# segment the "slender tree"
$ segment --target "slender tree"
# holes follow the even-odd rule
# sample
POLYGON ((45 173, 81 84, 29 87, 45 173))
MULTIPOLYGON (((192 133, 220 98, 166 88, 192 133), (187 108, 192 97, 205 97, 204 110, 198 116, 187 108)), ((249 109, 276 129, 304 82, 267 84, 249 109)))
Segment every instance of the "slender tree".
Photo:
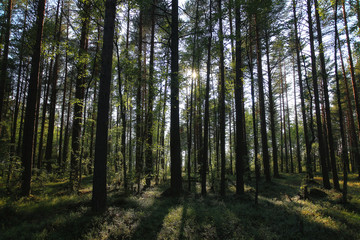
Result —
POLYGON ((171 107, 170 140, 170 147, 171 169, 171 190, 172 194, 177 195, 182 192, 181 162, 181 150, 180 139, 179 116, 179 53, 179 32, 178 27, 179 23, 178 16, 178 0, 172 0, 171 25, 171 85, 170 83, 171 91, 171 107))
POLYGON ((153 155, 152 151, 153 147, 153 136, 152 132, 153 124, 153 105, 155 92, 154 75, 154 63, 155 41, 155 14, 156 0, 153 0, 153 4, 151 8, 151 32, 150 55, 149 71, 148 90, 148 105, 147 113, 146 136, 146 151, 145 155, 146 161, 146 186, 150 186, 153 173, 153 155))
POLYGON ((34 146, 35 115, 37 106, 36 103, 37 93, 38 95, 39 78, 40 60, 42 40, 43 28, 46 0, 39 0, 37 8, 36 28, 36 36, 35 43, 33 49, 32 61, 27 100, 24 128, 22 151, 22 164, 24 168, 22 175, 21 195, 26 196, 30 195, 31 176, 34 146))
POLYGON ((209 23, 209 33, 207 45, 207 61, 206 66, 207 70, 206 75, 206 80, 205 101, 205 105, 204 128, 204 139, 202 164, 201 173, 201 193, 204 197, 206 194, 206 174, 208 166, 208 162, 209 136, 209 109, 210 87, 210 82, 211 60, 211 55, 212 37, 212 33, 213 29, 212 24, 212 0, 210 0, 209 17, 208 19, 209 23))
MULTIPOLYGON (((7 66, 8 68, 8 60, 9 50, 10 40, 11 24, 12 12, 13 4, 12 0, 8 0, 7 8, 6 13, 5 35, 5 42, 3 52, 2 54, 0 76, 0 124, 2 120, 4 101, 5 92, 7 77, 8 71, 7 66)), ((1 134, 1 130, 0 128, 0 132, 1 134)))
POLYGON ((218 32, 219 37, 220 59, 219 66, 220 70, 219 99, 219 127, 220 147, 221 167, 220 190, 220 195, 225 196, 226 187, 225 170, 225 153, 226 155, 225 148, 225 74, 224 59, 223 30, 222 0, 218 0, 218 6, 219 28, 219 34, 218 32))
POLYGON ((255 26, 256 48, 257 63, 258 75, 258 80, 259 96, 260 114, 261 136, 262 141, 262 145, 264 172, 266 180, 266 181, 270 182, 271 180, 270 172, 269 155, 268 149, 267 132, 266 126, 265 105, 265 99, 263 79, 262 66, 261 48, 260 29, 260 25, 259 20, 257 14, 255 14, 255 26))
POLYGON ((329 189, 331 188, 329 179, 328 170, 326 163, 326 151, 324 143, 321 116, 320 109, 319 96, 318 83, 316 65, 316 60, 314 43, 313 26, 312 17, 311 4, 310 0, 307 0, 307 9, 309 29, 310 44, 311 56, 311 63, 312 75, 314 95, 315 105, 316 116, 317 130, 317 134, 319 145, 319 151, 321 167, 322 171, 323 183, 324 188, 329 189))
POLYGON ((301 104, 301 108, 303 124, 305 142, 306 154, 306 169, 309 180, 313 178, 313 175, 311 163, 311 148, 309 132, 308 127, 308 123, 307 119, 305 103, 304 90, 302 76, 301 62, 300 53, 300 43, 298 33, 298 21, 296 13, 296 4, 295 0, 293 0, 293 4, 294 24, 295 44, 296 52, 297 67, 298 79, 300 95, 301 104))
POLYGON ((51 166, 50 163, 52 157, 53 149, 53 143, 55 123, 55 110, 56 106, 57 88, 57 84, 59 73, 59 69, 60 53, 59 51, 61 34, 62 18, 62 12, 63 2, 58 0, 57 7, 54 32, 54 41, 56 45, 55 48, 55 55, 54 66, 52 72, 51 80, 50 78, 51 84, 50 107, 49 116, 47 142, 45 156, 46 161, 47 161, 49 166, 51 166), (59 18, 59 11, 61 12, 59 18))
POLYGON ((275 117, 276 113, 275 104, 273 95, 272 84, 272 79, 270 62, 269 51, 270 53, 269 46, 269 35, 268 30, 265 30, 265 35, 266 55, 267 62, 268 82, 269 100, 269 104, 270 122, 271 134, 273 161, 273 167, 274 177, 278 178, 279 177, 280 177, 278 169, 278 153, 276 137, 275 117))
POLYGON ((339 120, 341 139, 342 149, 341 153, 341 157, 343 160, 343 189, 342 194, 343 192, 343 203, 347 203, 347 195, 348 167, 349 163, 348 152, 348 148, 345 135, 344 122, 344 118, 342 108, 341 100, 340 83, 338 71, 337 54, 338 35, 337 22, 337 15, 338 3, 339 2, 335 1, 334 12, 334 29, 335 27, 334 52, 335 74, 336 88, 337 104, 338 106, 339 120))
POLYGON ((85 87, 87 62, 88 36, 89 32, 90 14, 90 1, 83 0, 79 2, 81 9, 80 14, 82 22, 81 25, 81 33, 79 51, 79 61, 77 65, 77 69, 78 73, 76 80, 75 100, 74 106, 74 110, 72 132, 72 141, 71 145, 72 149, 71 153, 70 172, 70 179, 71 189, 75 191, 81 186, 79 186, 80 178, 79 180, 80 172, 80 160, 81 145, 80 147, 81 139, 81 129, 83 114, 83 104, 85 92, 85 87))
POLYGON ((236 51, 236 57, 235 74, 236 72, 235 81, 235 97, 236 119, 236 138, 235 142, 236 158, 236 194, 244 194, 244 182, 243 178, 244 172, 244 157, 246 153, 244 148, 246 144, 245 138, 244 136, 245 132, 243 127, 245 119, 243 117, 243 102, 244 98, 243 93, 243 79, 242 62, 241 39, 241 34, 240 30, 241 26, 240 1, 236 0, 235 3, 235 19, 236 51))
POLYGON ((319 52, 321 72, 321 75, 323 83, 323 88, 325 103, 326 123, 328 139, 328 144, 330 152, 331 168, 333 180, 334 187, 336 190, 340 190, 339 180, 338 177, 336 165, 335 151, 334 147, 335 147, 333 136, 332 124, 331 123, 330 105, 329 101, 328 84, 328 75, 326 69, 325 61, 324 50, 322 39, 322 33, 319 13, 318 6, 318 1, 314 0, 315 6, 315 11, 317 30, 317 36, 319 47, 319 52))
POLYGON ((110 89, 112 74, 112 64, 113 46, 116 10, 116 0, 106 0, 105 7, 105 13, 104 32, 102 53, 101 70, 99 92, 97 124, 96 132, 95 153, 93 183, 92 208, 93 211, 100 211, 106 209, 106 176, 108 136, 109 110, 110 89))
MULTIPOLYGON (((347 16, 345 8, 345 0, 341 0, 342 4, 342 8, 344 23, 346 38, 348 55, 349 59, 349 68, 351 76, 353 91, 355 106, 357 117, 358 129, 360 126, 360 105, 358 83, 355 77, 355 73, 351 47, 349 33, 347 18, 347 16)), ((358 22, 358 26, 360 26, 360 20, 359 1, 357 0, 357 6, 358 22)), ((360 160, 359 156, 356 160, 358 168, 359 180, 360 178, 360 160)), ((353 141, 358 141, 358 137, 357 140, 353 139, 353 141)), ((356 151, 359 152, 358 148, 356 151)))

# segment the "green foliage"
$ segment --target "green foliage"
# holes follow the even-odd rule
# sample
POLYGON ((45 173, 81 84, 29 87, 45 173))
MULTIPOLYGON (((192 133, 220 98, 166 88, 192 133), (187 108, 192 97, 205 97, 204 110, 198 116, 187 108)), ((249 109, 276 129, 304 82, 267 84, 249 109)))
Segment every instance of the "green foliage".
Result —
MULTIPOLYGON (((205 199, 195 194, 188 194, 180 198, 162 197, 161 194, 166 186, 162 185, 151 188, 137 196, 128 196, 119 191, 110 191, 108 198, 108 208, 106 212, 100 215, 91 214, 89 204, 91 196, 91 176, 82 180, 83 186, 78 195, 68 193, 68 183, 60 179, 56 182, 39 182, 35 180, 33 195, 28 198, 15 198, 6 194, 3 187, 0 188, 0 213, 2 217, 0 221, 0 239, 162 239, 313 239, 359 239, 360 221, 360 186, 354 175, 350 175, 349 187, 350 201, 347 205, 338 204, 342 194, 331 190, 321 190, 326 193, 326 197, 302 200, 297 196, 303 175, 285 175, 280 179, 274 179, 273 183, 260 182, 260 190, 259 205, 253 205, 253 199, 254 191, 253 182, 246 186, 245 196, 239 197, 232 195, 234 189, 230 186, 228 197, 220 198, 215 194, 210 193, 205 199)), ((321 178, 315 178, 316 184, 320 185, 321 178)))

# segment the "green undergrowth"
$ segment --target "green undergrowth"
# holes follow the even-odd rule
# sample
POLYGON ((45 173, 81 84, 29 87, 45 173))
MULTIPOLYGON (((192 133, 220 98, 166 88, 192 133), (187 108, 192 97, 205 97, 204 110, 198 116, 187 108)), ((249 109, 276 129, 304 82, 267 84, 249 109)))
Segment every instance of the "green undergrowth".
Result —
POLYGON ((349 184, 349 202, 345 204, 341 203, 341 193, 331 190, 325 190, 321 188, 321 178, 315 177, 315 183, 308 187, 323 192, 321 196, 311 196, 306 200, 301 199, 299 195, 304 175, 283 175, 278 179, 273 179, 272 183, 260 182, 259 205, 254 205, 254 196, 255 192, 253 182, 247 185, 243 196, 234 195, 235 188, 232 183, 234 179, 229 178, 228 192, 226 198, 220 198, 218 194, 210 191, 206 197, 200 197, 200 185, 193 186, 192 192, 185 192, 180 198, 163 197, 162 193, 168 188, 166 184, 161 185, 150 188, 140 194, 126 194, 120 190, 111 189, 108 193, 108 208, 106 212, 99 215, 93 214, 90 209, 91 191, 91 177, 84 178, 81 191, 77 194, 70 194, 67 190, 67 182, 60 180, 56 182, 34 185, 33 195, 28 198, 18 198, 7 194, 3 188, 0 189, 0 239, 155 239, 360 239, 360 184, 355 175, 350 175, 349 184))

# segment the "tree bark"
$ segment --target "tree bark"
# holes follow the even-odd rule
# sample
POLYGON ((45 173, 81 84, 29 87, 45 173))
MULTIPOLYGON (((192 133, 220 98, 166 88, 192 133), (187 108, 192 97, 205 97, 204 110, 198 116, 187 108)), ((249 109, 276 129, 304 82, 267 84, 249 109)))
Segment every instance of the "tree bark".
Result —
POLYGON ((339 120, 341 139, 342 149, 341 153, 341 157, 343 160, 343 192, 342 190, 343 195, 342 197, 343 203, 347 203, 347 191, 348 171, 347 173, 349 163, 348 152, 348 148, 345 135, 344 120, 341 101, 340 85, 339 81, 340 82, 338 73, 337 52, 338 37, 337 20, 337 13, 338 3, 339 2, 335 1, 334 12, 334 21, 335 35, 334 42, 335 40, 334 47, 334 52, 335 72, 336 90, 337 102, 338 106, 339 120))
POLYGON ((31 175, 34 147, 34 143, 35 115, 37 106, 36 103, 36 98, 38 93, 40 60, 42 39, 46 0, 39 0, 38 4, 37 13, 38 13, 36 21, 37 30, 36 31, 36 38, 33 50, 31 69, 28 92, 24 128, 24 133, 22 151, 22 164, 24 168, 22 175, 21 192, 22 196, 30 196, 31 175))
POLYGON ((326 71, 325 59, 323 46, 322 39, 322 33, 319 13, 318 10, 318 1, 314 0, 315 6, 315 11, 317 30, 317 37, 319 45, 319 52, 321 71, 321 77, 322 75, 325 102, 326 124, 329 144, 328 144, 330 152, 331 167, 334 187, 336 190, 340 190, 339 180, 338 177, 336 165, 335 151, 334 147, 335 147, 333 136, 333 133, 331 121, 330 108, 328 88, 328 75, 326 71))
POLYGON ((74 191, 78 190, 80 186, 79 185, 80 180, 79 178, 80 170, 80 166, 79 162, 81 147, 80 145, 81 141, 81 129, 83 114, 83 106, 86 76, 87 60, 88 39, 90 18, 90 2, 84 0, 79 3, 83 6, 80 13, 82 20, 79 56, 80 61, 79 61, 77 66, 78 74, 76 81, 75 99, 72 132, 72 145, 70 168, 70 180, 71 190, 74 191))
POLYGON ((51 166, 51 162, 53 150, 54 126, 55 128, 55 112, 56 102, 57 88, 57 84, 59 72, 59 61, 60 55, 59 51, 61 34, 62 13, 63 3, 60 10, 60 0, 58 0, 55 24, 54 35, 54 41, 56 45, 55 48, 55 56, 54 67, 52 73, 51 85, 50 106, 49 118, 48 129, 47 142, 45 154, 45 158, 49 166, 51 166), (61 11, 59 20, 58 17, 59 11, 61 11))
POLYGON ((323 185, 325 189, 331 189, 329 178, 328 171, 326 163, 326 153, 323 136, 322 127, 320 107, 319 100, 318 83, 316 65, 316 59, 314 45, 313 26, 311 14, 312 14, 311 9, 311 4, 310 0, 307 0, 307 10, 309 26, 310 47, 311 53, 311 61, 312 75, 313 85, 315 104, 316 117, 317 127, 317 134, 319 145, 319 151, 321 167, 322 169, 323 185))
POLYGON ((105 4, 105 14, 104 31, 102 55, 99 92, 98 109, 96 134, 94 166, 93 185, 92 206, 92 210, 96 212, 105 210, 107 194, 106 189, 106 175, 108 136, 109 110, 109 106, 112 66, 113 45, 116 10, 116 0, 107 0, 105 4))
POLYGON ((243 127, 245 120, 243 117, 243 103, 244 99, 243 88, 242 53, 241 48, 241 23, 240 4, 238 0, 235 0, 235 33, 236 39, 235 46, 236 44, 235 62, 236 60, 235 71, 236 74, 235 79, 235 99, 236 121, 236 126, 235 131, 236 137, 235 141, 236 165, 236 194, 244 194, 244 181, 243 177, 244 173, 244 160, 246 153, 245 149, 246 143, 244 135, 245 135, 244 129, 243 127))
POLYGON ((256 30, 255 28, 256 38, 256 53, 257 57, 258 79, 259 96, 260 112, 261 133, 262 145, 263 158, 264 172, 267 183, 271 181, 270 171, 269 156, 268 150, 267 131, 266 127, 265 104, 265 97, 263 85, 263 80, 261 52, 260 33, 258 18, 258 17, 255 13, 255 24, 256 30))
POLYGON ((178 65, 179 57, 179 36, 178 27, 179 23, 178 16, 178 0, 172 0, 172 4, 171 39, 171 101, 171 116, 170 133, 170 147, 171 169, 171 188, 172 194, 177 195, 182 192, 181 162, 181 146, 180 139, 179 116, 179 63, 178 65))
POLYGON ((303 84, 302 77, 301 63, 300 52, 300 44, 299 40, 298 31, 297 21, 298 21, 296 13, 296 5, 295 0, 293 0, 293 4, 294 24, 295 44, 296 48, 297 66, 298 76, 299 87, 300 93, 301 107, 303 123, 304 135, 305 140, 306 156, 306 169, 309 180, 313 178, 313 173, 311 163, 311 149, 310 138, 308 130, 308 125, 306 112, 305 101, 303 84))
POLYGON ((278 152, 276 138, 276 137, 275 117, 276 113, 275 104, 273 96, 272 83, 271 69, 270 65, 269 48, 269 37, 268 30, 265 30, 265 34, 266 54, 267 61, 268 81, 269 101, 270 122, 271 133, 273 154, 273 171, 275 179, 280 177, 278 169, 278 152))
POLYGON ((207 45, 207 49, 206 78, 205 102, 204 125, 204 134, 203 155, 202 159, 201 178, 201 192, 202 196, 206 196, 207 193, 206 188, 206 176, 208 165, 208 160, 209 138, 209 106, 210 90, 211 56, 212 34, 213 29, 212 28, 212 0, 210 0, 209 19, 209 33, 207 45))
POLYGON ((147 121, 146 132, 146 151, 145 155, 146 161, 146 187, 150 187, 153 176, 153 154, 152 150, 153 146, 153 136, 152 132, 153 126, 153 105, 155 92, 154 79, 154 68, 155 34, 155 14, 156 0, 153 0, 153 5, 151 8, 151 27, 150 60, 149 66, 148 97, 147 121))
POLYGON ((221 6, 222 8, 222 0, 218 0, 219 29, 218 31, 219 39, 220 57, 219 68, 220 73, 219 94, 219 126, 220 148, 220 155, 221 159, 220 162, 221 166, 220 189, 220 195, 224 198, 226 191, 225 166, 225 160, 226 155, 225 148, 225 73, 224 60, 223 29, 223 24, 222 20, 223 16, 221 6))
MULTIPOLYGON (((6 8, 6 13, 5 36, 5 42, 3 51, 2 55, 0 79, 0 124, 2 120, 4 101, 5 91, 6 87, 8 67, 8 59, 10 40, 11 25, 12 11, 13 5, 12 0, 8 0, 7 9, 6 8)), ((0 128, 0 132, 1 134, 1 130, 0 128)))
MULTIPOLYGON (((353 93, 355 102, 355 107, 357 115, 358 128, 360 128, 360 109, 359 94, 359 90, 357 84, 356 78, 355 77, 355 73, 352 55, 351 45, 350 42, 347 18, 345 7, 345 0, 342 0, 343 17, 346 36, 347 47, 349 60, 349 70, 350 70, 353 89, 353 93)), ((356 159, 359 178, 360 180, 360 158, 356 159)), ((357 0, 358 21, 358 26, 360 25, 359 18, 359 1, 357 0)), ((356 140, 353 141, 358 141, 358 137, 356 140)))

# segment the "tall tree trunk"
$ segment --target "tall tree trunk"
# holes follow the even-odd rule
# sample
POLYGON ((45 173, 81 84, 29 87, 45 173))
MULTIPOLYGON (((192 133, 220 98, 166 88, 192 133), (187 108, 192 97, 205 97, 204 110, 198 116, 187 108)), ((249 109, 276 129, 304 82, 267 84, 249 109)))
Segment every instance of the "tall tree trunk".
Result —
POLYGON ((347 195, 348 167, 349 163, 348 154, 348 147, 346 141, 344 124, 344 120, 341 101, 340 85, 339 82, 340 82, 338 73, 337 52, 337 42, 338 38, 337 19, 337 13, 338 3, 339 2, 335 1, 334 12, 334 22, 335 34, 334 53, 335 71, 336 91, 338 108, 339 118, 340 131, 341 137, 341 142, 342 146, 341 157, 343 160, 343 192, 342 190, 343 196, 343 203, 347 203, 347 195))
POLYGON ((296 86, 296 82, 295 65, 295 60, 293 56, 292 55, 293 71, 293 79, 294 97, 294 103, 295 117, 295 121, 296 139, 296 155, 298 166, 298 172, 301 173, 302 173, 301 156, 300 149, 300 145, 299 132, 298 125, 297 106, 297 102, 296 97, 297 99, 296 90, 297 90, 296 86))
POLYGON ((302 77, 301 63, 300 52, 300 47, 301 49, 298 33, 298 29, 297 22, 298 20, 296 14, 296 5, 295 0, 293 0, 293 4, 294 24, 294 28, 296 52, 297 62, 298 79, 300 91, 301 107, 303 123, 304 134, 306 151, 306 167, 308 178, 311 179, 313 178, 313 175, 311 163, 311 149, 310 138, 308 130, 308 125, 306 112, 305 101, 303 84, 302 77))
POLYGON ((188 152, 187 170, 188 176, 188 191, 192 190, 191 189, 191 166, 192 140, 192 131, 193 113, 193 89, 194 81, 193 76, 191 81, 190 98, 190 106, 187 106, 188 112, 188 134, 187 138, 188 152))
POLYGON ((44 92, 42 112, 42 119, 40 132, 40 136, 38 148, 37 164, 37 168, 40 169, 42 168, 43 162, 43 145, 45 130, 45 125, 47 108, 50 85, 49 78, 51 69, 48 69, 51 67, 51 63, 49 68, 49 64, 46 69, 46 73, 45 76, 47 76, 47 81, 45 84, 44 88, 44 92))
POLYGON ((68 153, 70 136, 69 128, 70 126, 71 105, 72 93, 72 81, 70 80, 69 84, 70 84, 69 88, 69 92, 67 108, 67 115, 65 129, 64 141, 63 158, 63 164, 61 168, 63 172, 65 171, 66 163, 68 157, 68 153))
POLYGON ((107 0, 105 4, 105 13, 104 32, 102 54, 99 94, 98 107, 97 124, 96 133, 95 152, 94 167, 93 184, 92 207, 92 211, 98 211, 105 210, 107 194, 106 189, 106 175, 108 136, 109 110, 110 89, 111 83, 113 46, 115 22, 116 10, 116 0, 107 0))
MULTIPOLYGON (((360 159, 358 139, 356 132, 355 124, 353 116, 354 116, 353 111, 352 103, 351 99, 351 95, 349 90, 348 81, 346 77, 346 70, 344 62, 341 48, 340 43, 339 35, 337 32, 337 41, 338 43, 337 47, 339 51, 340 56, 343 79, 345 87, 345 93, 347 105, 348 121, 347 119, 348 124, 350 141, 351 149, 353 154, 353 158, 351 158, 357 162, 360 160, 360 159)), ((355 163, 351 165, 354 167, 355 163)))
POLYGON ((155 85, 154 80, 154 65, 155 31, 155 14, 156 0, 153 0, 153 5, 151 11, 151 32, 150 55, 149 72, 148 91, 149 89, 148 96, 147 122, 146 131, 146 151, 145 155, 146 161, 146 187, 150 187, 153 176, 153 154, 152 150, 153 146, 153 136, 152 132, 153 126, 153 106, 155 85))
MULTIPOLYGON (((165 81, 165 88, 163 104, 162 111, 161 129, 160 140, 160 158, 161 168, 163 172, 163 181, 165 181, 166 172, 165 169, 165 129, 166 111, 167 94, 168 88, 168 80, 166 77, 165 81)), ((169 61, 167 61, 166 68, 166 76, 168 75, 168 69, 169 61)))
POLYGON ((120 149, 122 157, 123 172, 124 182, 124 188, 126 192, 128 188, 127 174, 126 161, 126 109, 125 102, 122 90, 123 88, 123 82, 121 76, 121 69, 122 71, 120 60, 120 53, 117 41, 117 39, 115 43, 116 48, 117 58, 118 78, 118 83, 119 87, 118 92, 119 90, 120 110, 120 116, 122 124, 121 141, 121 145, 120 149))
POLYGON ((203 197, 207 194, 206 189, 206 176, 208 165, 208 160, 209 138, 209 107, 210 89, 211 57, 212 35, 213 28, 212 25, 212 0, 210 0, 209 19, 208 24, 209 22, 209 33, 207 45, 207 49, 206 78, 205 103, 204 130, 204 134, 203 155, 202 159, 201 178, 201 193, 203 197))
POLYGON ((34 147, 34 143, 35 115, 37 106, 36 103, 36 98, 38 93, 40 60, 42 39, 43 28, 45 9, 46 0, 39 0, 38 5, 37 11, 36 28, 37 26, 35 44, 34 44, 29 84, 27 100, 26 113, 25 117, 24 130, 22 157, 22 164, 24 168, 22 175, 21 192, 21 196, 29 196, 30 192, 31 176, 32 166, 34 147))
MULTIPOLYGON (((343 17, 346 36, 347 47, 349 60, 349 68, 350 70, 353 89, 353 94, 354 96, 356 113, 357 113, 358 128, 360 128, 360 108, 359 95, 359 91, 355 77, 355 73, 352 55, 351 45, 350 42, 347 18, 345 7, 345 0, 342 0, 343 17)), ((360 180, 360 158, 356 159, 359 178, 360 180)), ((358 23, 358 26, 360 26, 359 17, 360 19, 359 12, 359 1, 357 0, 358 23)), ((355 140, 358 141, 358 138, 355 140)))
POLYGON ((320 107, 319 100, 318 83, 316 65, 316 60, 314 43, 313 28, 311 6, 310 0, 307 0, 307 10, 309 26, 310 47, 311 53, 311 62, 313 86, 314 91, 315 107, 316 114, 317 130, 317 135, 319 144, 319 148, 320 162, 322 167, 322 171, 323 183, 324 188, 329 189, 331 188, 329 179, 328 170, 326 163, 326 153, 323 136, 322 127, 320 107))
POLYGON ((219 127, 220 147, 221 167, 220 190, 220 195, 225 196, 226 189, 225 168, 225 159, 226 155, 225 148, 225 73, 224 60, 223 29, 223 25, 222 20, 223 16, 221 6, 222 8, 222 0, 218 0, 218 4, 219 26, 219 34, 218 32, 219 38, 220 57, 219 68, 220 72, 219 97, 219 127))
POLYGON ((322 38, 322 33, 319 13, 318 8, 318 1, 314 0, 315 6, 315 11, 317 30, 317 36, 319 47, 319 52, 321 71, 321 76, 323 81, 323 85, 325 102, 326 124, 329 144, 328 144, 330 152, 331 167, 334 187, 336 190, 340 190, 339 180, 338 177, 336 165, 335 151, 334 147, 335 147, 333 136, 332 126, 331 121, 330 108, 328 88, 328 79, 327 81, 328 76, 326 70, 324 51, 323 47, 322 38))
POLYGON ((182 189, 181 164, 181 148, 180 139, 179 116, 179 63, 178 65, 179 57, 179 36, 178 27, 179 23, 178 16, 178 0, 172 0, 171 42, 171 109, 170 140, 170 147, 171 169, 171 188, 172 194, 176 195, 181 193, 182 189))
POLYGON ((290 172, 294 174, 293 152, 292 154, 292 142, 291 131, 290 118, 288 100, 288 87, 286 77, 286 73, 285 71, 284 77, 285 85, 285 89, 286 105, 286 109, 287 121, 289 137, 289 143, 290 161, 290 172))
MULTIPOLYGON (((7 9, 6 8, 6 13, 5 36, 5 42, 3 51, 2 55, 0 79, 0 124, 2 120, 4 102, 5 90, 6 86, 8 69, 7 70, 8 64, 8 59, 10 40, 11 25, 12 11, 13 5, 12 0, 8 0, 7 9)), ((0 134, 2 132, 0 127, 0 134)))
POLYGON ((249 30, 250 40, 248 54, 248 63, 250 75, 251 85, 251 90, 252 112, 253 133, 254 143, 254 157, 256 182, 255 185, 255 204, 258 204, 259 184, 260 174, 260 166, 258 158, 258 135, 256 115, 255 91, 254 81, 253 66, 253 61, 252 57, 253 53, 252 44, 252 21, 250 18, 249 30))
POLYGON ((80 14, 82 20, 80 44, 79 55, 79 61, 77 66, 78 74, 76 80, 76 84, 74 109, 73 121, 72 132, 72 145, 70 168, 70 178, 71 190, 75 191, 79 189, 80 175, 80 167, 79 161, 81 149, 80 142, 81 144, 81 129, 83 114, 83 105, 85 89, 86 74, 87 62, 88 36, 89 32, 90 14, 90 1, 81 1, 82 8, 80 14))
POLYGON ((284 81, 282 71, 282 67, 280 64, 280 75, 281 87, 281 91, 282 115, 283 133, 284 141, 285 159, 284 163, 285 165, 285 169, 286 173, 289 173, 289 165, 288 146, 287 136, 286 123, 286 114, 285 109, 284 90, 284 81))
POLYGON ((139 20, 138 39, 138 77, 136 85, 137 89, 136 102, 136 129, 135 127, 136 135, 136 174, 137 190, 139 194, 140 188, 141 176, 143 169, 142 145, 143 138, 142 133, 142 126, 143 128, 142 119, 142 80, 143 82, 142 75, 142 58, 143 51, 142 46, 143 36, 142 32, 143 18, 143 10, 140 6, 139 20))
POLYGON ((258 79, 259 96, 260 112, 261 133, 262 145, 263 158, 264 172, 267 183, 271 181, 270 171, 269 156, 268 150, 267 131, 266 127, 265 104, 265 98, 264 89, 262 68, 261 47, 260 31, 259 26, 258 17, 255 13, 255 24, 256 30, 255 28, 256 38, 256 53, 257 57, 258 79))
POLYGON ((27 66, 26 69, 25 79, 24 83, 23 84, 24 86, 22 90, 22 106, 20 122, 19 133, 17 148, 17 155, 20 155, 20 151, 22 150, 22 146, 21 144, 23 139, 22 138, 23 129, 24 119, 25 108, 26 104, 25 105, 26 98, 26 94, 25 94, 28 88, 28 81, 26 81, 27 78, 28 80, 29 70, 29 66, 27 66))
MULTIPOLYGON (((18 120, 19 111, 20 105, 21 91, 22 83, 21 78, 23 70, 24 60, 24 54, 25 38, 25 34, 23 33, 21 37, 21 43, 19 51, 19 59, 18 74, 16 91, 15 104, 15 108, 14 110, 11 137, 11 153, 14 157, 16 153, 16 136, 18 120)), ((23 31, 25 31, 26 26, 27 22, 28 6, 28 2, 26 1, 24 18, 23 23, 23 31)), ((10 162, 11 166, 13 161, 10 162)), ((1 109, 0 111, 0 116, 1 114, 1 109)))
POLYGON ((51 83, 50 109, 49 116, 48 130, 47 141, 45 156, 48 166, 51 166, 51 161, 53 150, 54 126, 55 128, 55 113, 57 89, 57 85, 59 70, 59 61, 60 55, 59 51, 61 34, 62 14, 63 4, 60 5, 61 0, 58 0, 55 24, 54 35, 54 41, 56 45, 55 48, 55 56, 54 67, 52 73, 52 79, 50 79, 51 83), (59 20, 58 17, 59 11, 61 11, 59 20))
POLYGON ((244 181, 243 177, 244 173, 244 156, 246 155, 245 146, 246 144, 244 135, 245 135, 244 129, 243 127, 245 120, 243 117, 243 110, 244 112, 243 103, 244 99, 243 88, 243 73, 242 68, 241 33, 241 22, 240 5, 238 0, 235 0, 235 23, 236 31, 235 29, 236 41, 236 57, 235 74, 236 72, 235 81, 235 99, 236 121, 236 137, 235 141, 236 159, 236 194, 244 194, 244 181))
MULTIPOLYGON (((67 90, 68 78, 68 55, 67 50, 65 53, 65 67, 64 72, 65 70, 64 77, 63 97, 62 100, 61 116, 60 125, 60 134, 59 145, 58 158, 57 162, 60 169, 61 171, 64 162, 63 161, 63 138, 65 111, 66 94, 67 90)), ((66 31, 66 51, 68 48, 69 36, 69 22, 67 24, 66 31)), ((67 10, 69 11, 69 7, 66 8, 68 8, 67 10)))
POLYGON ((280 177, 278 169, 278 152, 276 139, 276 135, 275 118, 276 112, 274 100, 273 96, 272 83, 271 69, 270 65, 269 48, 269 37, 268 30, 265 30, 265 34, 266 54, 267 61, 268 81, 269 101, 270 122, 271 133, 273 154, 273 167, 274 177, 277 177, 276 178, 280 177))

